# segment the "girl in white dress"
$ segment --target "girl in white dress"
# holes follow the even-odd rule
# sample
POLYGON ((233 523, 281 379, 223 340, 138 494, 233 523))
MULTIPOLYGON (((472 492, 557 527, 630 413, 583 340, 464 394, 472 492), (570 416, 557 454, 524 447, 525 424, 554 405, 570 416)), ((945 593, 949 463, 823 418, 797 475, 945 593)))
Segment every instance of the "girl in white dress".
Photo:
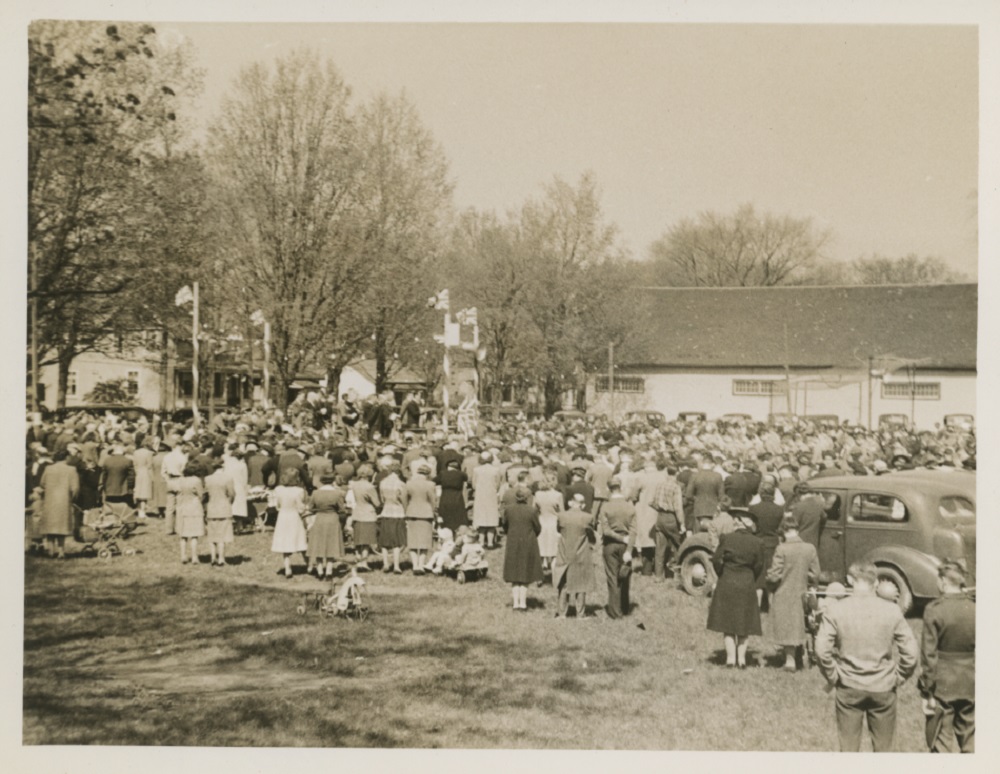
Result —
POLYGON ((306 553, 308 544, 304 519, 307 510, 306 493, 301 484, 298 470, 290 468, 284 471, 279 484, 274 491, 274 496, 278 513, 272 540, 272 552, 283 554, 284 574, 286 578, 292 578, 291 561, 291 554, 298 552, 306 553))

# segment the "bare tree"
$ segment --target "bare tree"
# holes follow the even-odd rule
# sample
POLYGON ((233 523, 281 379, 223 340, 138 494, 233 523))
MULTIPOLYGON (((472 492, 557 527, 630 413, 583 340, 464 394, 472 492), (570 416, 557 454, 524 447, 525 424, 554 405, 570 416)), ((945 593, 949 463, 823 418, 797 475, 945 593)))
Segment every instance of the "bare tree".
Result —
POLYGON ((348 111, 350 91, 332 63, 321 64, 315 55, 301 50, 276 61, 271 71, 258 63, 241 71, 217 121, 210 128, 208 157, 220 198, 222 217, 218 226, 227 246, 220 257, 232 264, 235 273, 272 326, 272 343, 279 404, 285 405, 289 385, 304 368, 325 365, 329 351, 356 351, 364 335, 356 328, 358 293, 372 275, 372 266, 364 260, 358 216, 355 211, 360 160, 356 143, 356 126, 348 111))
POLYGON ((823 256, 823 250, 831 238, 830 232, 816 230, 810 220, 769 214, 758 215, 752 205, 746 203, 730 216, 704 211, 696 219, 686 218, 672 228, 650 247, 650 277, 655 284, 680 287, 701 286, 724 287, 737 286, 768 286, 790 284, 810 270, 823 256))
POLYGON ((908 284, 936 284, 962 282, 965 278, 961 274, 953 270, 940 258, 931 256, 921 257, 911 253, 903 257, 894 259, 878 255, 858 259, 852 262, 851 267, 854 284, 865 285, 908 284))

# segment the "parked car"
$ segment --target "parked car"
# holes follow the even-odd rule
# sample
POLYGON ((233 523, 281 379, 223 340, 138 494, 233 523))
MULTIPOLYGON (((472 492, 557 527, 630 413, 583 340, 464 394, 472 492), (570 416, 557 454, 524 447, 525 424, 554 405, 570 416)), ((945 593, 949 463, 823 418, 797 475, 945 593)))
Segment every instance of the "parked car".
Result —
POLYGON ((722 415, 718 421, 732 424, 753 422, 753 419, 751 415, 744 413, 728 413, 722 415))
POLYGON ((625 414, 624 419, 625 422, 645 422, 656 427, 662 426, 666 421, 666 417, 662 412, 654 411, 641 410, 639 411, 632 411, 625 414))
MULTIPOLYGON (((964 560, 974 585, 976 561, 976 533, 975 529, 976 477, 974 472, 915 470, 876 476, 832 476, 809 481, 810 490, 822 494, 825 503, 826 519, 820 535, 819 555, 822 571, 821 583, 846 580, 846 569, 855 561, 868 560, 876 564, 881 582, 892 584, 898 592, 898 604, 904 612, 910 611, 916 600, 925 601, 937 596, 937 569, 943 559, 964 560)), ((714 550, 707 533, 695 533, 685 540, 679 551, 681 581, 687 592, 696 595, 709 593, 716 582, 710 559, 714 550)))
POLYGON ((891 428, 898 428, 908 429, 911 423, 908 415, 899 413, 878 415, 878 424, 880 428, 886 427, 891 428))
POLYGON ((705 412, 691 411, 683 411, 678 414, 678 420, 685 422, 703 422, 707 420, 707 415, 705 412))
POLYGON ((959 428, 965 430, 973 430, 975 427, 975 417, 970 414, 950 414, 943 417, 945 427, 950 428, 959 428))
POLYGON ((798 424, 799 419, 796 414, 788 413, 771 413, 768 417, 768 424, 772 426, 794 426, 798 424))
POLYGON ((57 409, 52 412, 52 417, 59 422, 70 416, 85 412, 97 416, 102 416, 109 412, 114 414, 130 422, 137 422, 141 417, 151 422, 155 413, 142 407, 124 404, 88 404, 90 405, 70 406, 57 409))

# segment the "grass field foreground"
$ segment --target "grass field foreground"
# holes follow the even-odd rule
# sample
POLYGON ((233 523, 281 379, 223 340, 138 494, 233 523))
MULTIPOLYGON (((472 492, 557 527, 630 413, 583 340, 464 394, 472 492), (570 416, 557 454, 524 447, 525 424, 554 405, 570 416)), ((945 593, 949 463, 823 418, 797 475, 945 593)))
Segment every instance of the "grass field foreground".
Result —
MULTIPOLYGON (((688 597, 674 584, 636 578, 633 596, 637 608, 628 619, 554 619, 555 593, 549 586, 531 589, 528 614, 511 611, 508 587, 501 582, 502 550, 490 553, 491 577, 461 586, 449 578, 366 574, 371 617, 362 623, 295 612, 304 594, 326 586, 304 575, 287 582, 275 575, 280 560, 269 553, 269 534, 237 537, 238 564, 225 568, 180 566, 175 543, 155 520, 128 542, 141 553, 105 561, 80 556, 62 562, 26 556, 25 581, 23 735, 24 744, 474 748, 822 751, 836 750, 832 699, 815 669, 790 675, 779 670, 774 645, 762 639, 751 640, 751 658, 761 666, 736 673, 722 668, 721 637, 705 630, 708 600, 688 597)), ((900 693, 897 749, 923 751, 920 702, 912 679, 900 693)), ((592 594, 593 604, 604 604, 605 590, 592 594)))

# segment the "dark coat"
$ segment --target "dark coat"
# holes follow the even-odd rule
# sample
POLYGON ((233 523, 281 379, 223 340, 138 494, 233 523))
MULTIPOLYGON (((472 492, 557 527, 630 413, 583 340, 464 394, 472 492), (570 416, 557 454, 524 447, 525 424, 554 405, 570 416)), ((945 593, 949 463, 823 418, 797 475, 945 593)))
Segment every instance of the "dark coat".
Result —
POLYGON ((129 458, 122 455, 111 455, 106 458, 102 467, 102 474, 101 479, 105 496, 127 496, 130 492, 129 480, 133 470, 133 463, 129 458))
POLYGON ((463 492, 468 477, 460 470, 444 470, 439 477, 441 488, 441 493, 439 505, 439 515, 444 526, 455 532, 460 526, 469 524, 465 498, 463 492))
POLYGON ((707 625, 709 630, 731 635, 744 636, 762 634, 759 608, 756 591, 758 579, 764 571, 763 558, 763 546, 758 538, 746 531, 739 530, 721 535, 719 544, 713 557, 713 565, 719 579, 712 596, 707 625))
POLYGON ((594 486, 582 480, 567 485, 564 489, 564 506, 568 509, 570 500, 572 499, 573 495, 578 493, 584 495, 584 502, 581 509, 589 513, 593 513, 593 502, 595 494, 594 486))
POLYGON ((930 602, 925 609, 921 642, 921 675, 918 682, 918 688, 923 695, 930 696, 949 702, 961 699, 975 701, 975 602, 964 594, 949 594, 930 602))
POLYGON ((730 475, 724 482, 724 489, 726 494, 730 499, 733 506, 742 507, 747 507, 756 491, 759 481, 751 477, 747 472, 737 471, 730 475))
POLYGON ((717 472, 712 470, 702 469, 695 472, 688 482, 684 497, 693 499, 693 514, 695 518, 710 517, 715 515, 720 500, 725 493, 723 477, 717 472))
POLYGON ((523 503, 515 503, 506 509, 503 519, 507 535, 503 575, 505 581, 517 585, 525 585, 542 580, 543 574, 537 536, 541 530, 537 507, 523 503))
MULTIPOLYGON (((772 500, 764 500, 749 507, 749 512, 757 517, 758 528, 756 535, 761 541, 764 548, 764 567, 769 569, 776 548, 780 542, 780 531, 784 510, 772 500)), ((758 587, 763 588, 766 580, 763 575, 758 587)))

